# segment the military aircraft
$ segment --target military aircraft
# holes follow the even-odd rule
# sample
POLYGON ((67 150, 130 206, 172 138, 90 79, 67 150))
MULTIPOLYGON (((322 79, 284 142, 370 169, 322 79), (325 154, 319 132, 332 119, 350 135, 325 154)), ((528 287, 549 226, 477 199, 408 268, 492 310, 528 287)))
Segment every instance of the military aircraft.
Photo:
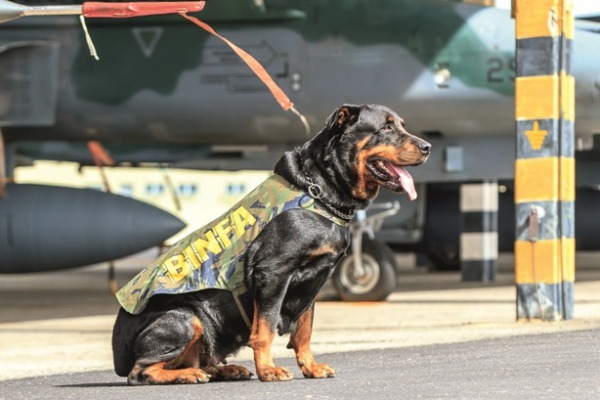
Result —
MULTIPOLYGON (((379 237, 392 245, 424 252, 441 265, 456 262, 459 223, 449 226, 459 208, 451 210, 460 182, 485 180, 512 180, 514 172, 514 24, 509 11, 463 3, 437 0, 210 0, 198 17, 257 58, 305 115, 316 133, 331 110, 343 103, 385 103, 406 118, 408 130, 429 138, 435 149, 427 165, 412 172, 422 194, 415 203, 401 198, 403 211, 385 223, 379 237)), ((305 130, 294 115, 283 113, 264 86, 225 44, 177 15, 125 20, 88 20, 88 28, 101 60, 92 60, 76 17, 45 17, 21 19, 0 25, 0 119, 11 170, 22 158, 70 160, 85 164, 92 162, 84 142, 99 139, 117 162, 163 162, 175 167, 206 169, 270 169, 282 151, 307 140, 305 130)), ((600 46, 600 24, 578 22, 573 68, 577 83, 577 142, 580 149, 593 148, 595 134, 600 130, 600 63, 593 55, 600 46)), ((578 184, 597 185, 598 161, 583 151, 578 159, 578 184)), ((0 203, 0 221, 6 220, 7 213, 0 203)), ((0 271, 8 268, 0 256, 0 271)), ((0 255, 5 245, 0 235, 0 255)), ((28 0, 24 4, 40 3, 28 0)))

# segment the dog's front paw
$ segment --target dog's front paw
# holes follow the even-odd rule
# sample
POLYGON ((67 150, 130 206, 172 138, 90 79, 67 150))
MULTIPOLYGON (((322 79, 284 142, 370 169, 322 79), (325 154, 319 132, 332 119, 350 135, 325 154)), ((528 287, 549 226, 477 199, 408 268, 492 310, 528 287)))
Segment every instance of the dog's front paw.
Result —
POLYGON ((250 380, 254 374, 244 367, 236 365, 226 365, 217 367, 217 371, 216 376, 217 380, 231 381, 246 380, 250 380))
POLYGON ((327 364, 319 364, 313 363, 315 364, 301 366, 302 372, 305 378, 331 378, 335 377, 336 372, 332 367, 327 364))
POLYGON ((257 371, 258 378, 263 382, 286 381, 293 379, 293 374, 287 369, 283 367, 267 367, 257 371))
POLYGON ((188 384, 205 383, 209 382, 211 375, 201 369, 195 368, 189 368, 174 370, 163 369, 164 363, 160 363, 153 366, 141 368, 135 367, 128 376, 128 385, 135 385, 160 384, 188 384))
POLYGON ((188 368, 180 371, 182 372, 175 377, 175 383, 182 384, 205 383, 209 382, 211 376, 202 370, 193 368, 188 368))

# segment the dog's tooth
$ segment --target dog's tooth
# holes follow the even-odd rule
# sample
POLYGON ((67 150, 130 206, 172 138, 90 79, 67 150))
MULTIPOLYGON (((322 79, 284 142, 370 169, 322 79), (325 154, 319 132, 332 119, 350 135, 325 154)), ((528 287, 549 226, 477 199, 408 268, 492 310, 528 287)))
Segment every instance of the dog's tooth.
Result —
POLYGON ((389 171, 387 167, 384 162, 385 161, 379 160, 378 161, 378 165, 380 168, 388 173, 389 173, 389 171))

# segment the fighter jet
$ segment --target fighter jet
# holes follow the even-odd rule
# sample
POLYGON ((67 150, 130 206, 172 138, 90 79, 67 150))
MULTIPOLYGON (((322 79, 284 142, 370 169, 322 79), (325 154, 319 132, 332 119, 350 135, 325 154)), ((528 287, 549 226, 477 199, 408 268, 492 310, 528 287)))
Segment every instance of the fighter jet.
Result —
MULTIPOLYGON (((307 140, 305 129, 293 114, 283 113, 264 86, 225 43, 177 15, 121 20, 88 20, 87 25, 100 59, 91 58, 78 19, 70 16, 24 18, 0 25, 0 121, 12 169, 20 157, 92 162, 84 143, 90 140, 100 140, 117 162, 163 162, 175 167, 206 169, 270 169, 282 151, 307 140)), ((461 182, 487 179, 512 180, 514 172, 514 24, 509 11, 456 2, 436 0, 222 0, 209 2, 196 16, 254 56, 260 62, 306 116, 315 134, 330 111, 342 103, 385 103, 405 117, 409 131, 429 138, 435 150, 426 166, 412 172, 423 193, 457 187, 461 182)), ((600 128, 600 63, 593 55, 600 46, 600 24, 586 21, 577 25, 573 69, 576 80, 577 140, 581 149, 593 147, 593 138, 600 128)), ((403 211, 385 225, 381 237, 393 244, 421 250, 444 263, 453 253, 442 239, 448 214, 443 200, 429 201, 425 194, 412 204, 401 199, 403 211), (441 215, 433 225, 431 215, 441 215)), ((592 156, 577 164, 581 171, 592 171, 599 164, 592 156)), ((595 174, 578 172, 579 184, 598 184, 595 174)), ((5 221, 9 212, 0 204, 0 221, 5 221)), ((6 235, 0 235, 0 260, 5 258, 2 252, 6 235)), ((0 261, 0 272, 8 267, 0 261)), ((63 212, 70 208, 65 200, 63 212)))

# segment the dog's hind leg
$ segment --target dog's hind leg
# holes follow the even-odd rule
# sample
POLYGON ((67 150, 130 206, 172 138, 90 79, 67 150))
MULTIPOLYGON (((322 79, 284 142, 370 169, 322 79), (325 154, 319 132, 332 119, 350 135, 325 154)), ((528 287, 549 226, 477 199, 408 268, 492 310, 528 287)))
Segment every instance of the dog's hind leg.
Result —
POLYGON ((323 378, 335 376, 335 370, 330 366, 326 364, 319 364, 315 362, 310 346, 312 331, 314 312, 314 302, 313 305, 300 315, 297 321, 295 329, 292 333, 290 339, 289 347, 293 348, 296 354, 297 362, 303 374, 307 378, 323 378))
POLYGON ((132 385, 146 384, 205 383, 209 381, 210 375, 200 368, 200 360, 205 344, 202 338, 204 330, 200 321, 196 316, 190 317, 177 312, 165 314, 139 334, 135 344, 136 352, 139 356, 128 377, 128 383, 132 385))

